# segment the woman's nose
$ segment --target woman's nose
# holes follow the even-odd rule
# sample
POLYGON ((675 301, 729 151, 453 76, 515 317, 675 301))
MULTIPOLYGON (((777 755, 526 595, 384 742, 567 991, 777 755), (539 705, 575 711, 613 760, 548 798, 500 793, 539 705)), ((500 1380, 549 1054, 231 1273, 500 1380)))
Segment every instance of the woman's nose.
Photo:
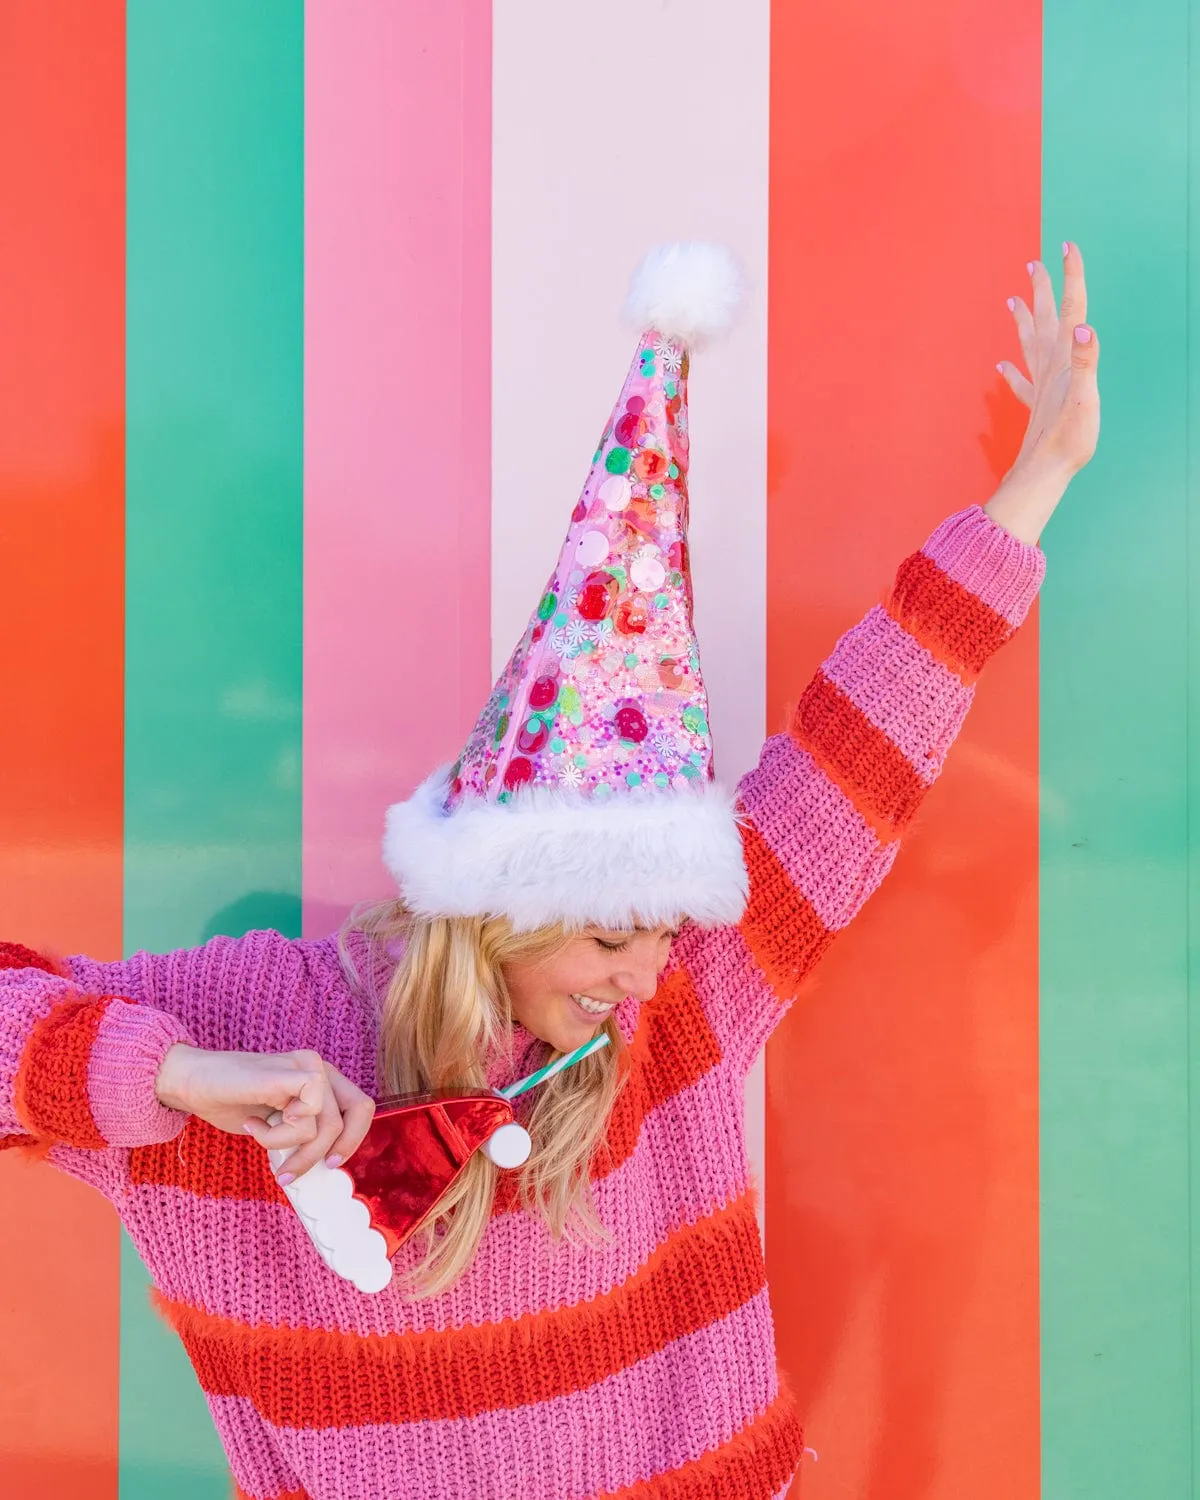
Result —
POLYGON ((652 961, 643 965, 627 966, 618 976, 614 976, 614 983, 627 994, 641 1002, 647 1002, 653 999, 658 987, 658 971, 652 961))

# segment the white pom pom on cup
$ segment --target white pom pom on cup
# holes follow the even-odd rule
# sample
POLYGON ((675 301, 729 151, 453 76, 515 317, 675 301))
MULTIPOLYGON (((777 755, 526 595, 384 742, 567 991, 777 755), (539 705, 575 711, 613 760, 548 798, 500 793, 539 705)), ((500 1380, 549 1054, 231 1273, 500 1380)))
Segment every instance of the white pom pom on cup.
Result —
POLYGON ((744 301, 745 289, 741 267, 731 250, 724 245, 706 242, 677 242, 652 249, 633 273, 624 309, 625 318, 639 332, 651 329, 695 348, 728 333, 744 301))

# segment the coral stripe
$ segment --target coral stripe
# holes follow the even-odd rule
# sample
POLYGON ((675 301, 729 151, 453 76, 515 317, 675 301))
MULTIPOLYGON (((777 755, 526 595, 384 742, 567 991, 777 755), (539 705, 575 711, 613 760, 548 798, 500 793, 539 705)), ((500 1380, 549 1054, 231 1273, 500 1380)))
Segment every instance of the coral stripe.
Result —
POLYGON ((885 842, 897 836, 910 821, 927 788, 901 750, 822 672, 818 672, 804 693, 797 708, 791 732, 801 746, 811 752, 820 766, 850 795, 854 803, 873 827, 886 833, 885 842))
POLYGON ((1014 634, 1009 621, 945 572, 922 551, 905 560, 898 573, 896 584, 887 602, 888 613, 926 648, 932 656, 967 683, 973 681, 993 654, 1014 634))
POLYGON ((947 752, 959 732, 973 699, 973 692, 882 608, 874 609, 842 639, 821 670, 896 746, 927 785, 940 774, 947 752), (913 700, 921 702, 920 714, 913 713, 913 700))
MULTIPOLYGON (((5 935, 57 953, 83 946, 104 956, 120 952, 122 922, 124 511, 125 6, 122 0, 39 0, 35 5, 4 5, 0 33, 0 178, 4 185, 4 228, 0 240, 0 519, 5 571, 0 594, 0 674, 8 712, 0 744, 0 873, 5 935)), ((8 1152, 0 1169, 0 1278, 7 1289, 0 1313, 0 1492, 17 1500, 106 1500, 117 1493, 119 1230, 110 1206, 80 1185, 8 1152)))
MULTIPOLYGON (((644 1476, 698 1461, 714 1438, 703 1374, 719 1370, 730 1389, 731 1412, 763 1412, 776 1398, 779 1380, 769 1355, 770 1312, 766 1289, 725 1318, 687 1335, 603 1382, 538 1405, 503 1408, 453 1420, 281 1432, 271 1435, 296 1473, 356 1473, 363 1495, 426 1496, 449 1474, 457 1475, 462 1495, 521 1496, 521 1500, 561 1500, 564 1495, 594 1495, 638 1483, 644 1476), (655 1414, 656 1420, 612 1424, 612 1410, 655 1414), (564 1435, 561 1441, 547 1441, 547 1433, 564 1435)), ((210 1402, 218 1423, 233 1432, 253 1431, 262 1420, 244 1398, 213 1397, 210 1402)), ((270 1476, 259 1467, 248 1468, 249 1453, 240 1464, 242 1482, 253 1480, 261 1491, 271 1492, 270 1476)), ((735 1438, 731 1425, 718 1433, 723 1442, 735 1438)))
POLYGON ((764 1273, 752 1198, 747 1194, 696 1224, 681 1226, 625 1284, 585 1304, 531 1314, 511 1321, 448 1331, 372 1336, 298 1328, 250 1327, 159 1297, 161 1310, 180 1334, 205 1391, 212 1395, 245 1396, 274 1425, 306 1428, 451 1418, 549 1398, 603 1379, 743 1304, 763 1289, 764 1273))
MULTIPOLYGON (((976 706, 895 870, 768 1048, 767 1244, 781 1358, 821 1454, 812 1492, 1006 1500, 1039 1494, 1037 1035, 1037 640, 1027 628, 986 670, 976 706)), ((989 494, 1015 456, 1026 417, 993 369, 1013 346, 1006 296, 1022 291, 1025 266, 1038 249, 1040 0, 899 7, 887 0, 772 6, 769 613, 769 713, 779 716, 797 693, 796 662, 819 662, 917 540, 951 512, 989 494), (877 390, 868 425, 850 401, 868 346, 877 390), (910 380, 914 308, 954 306, 951 320, 920 319, 921 378, 910 380)), ((1097 82, 1072 52, 1069 72, 1097 82)), ((1076 5, 1062 24, 1064 38, 1084 12, 1076 5)), ((934 561, 949 569, 951 550, 938 544, 934 561)), ((1063 215, 1061 234, 1083 233, 1063 215)), ((1061 1399, 1080 1404, 1069 1380, 1061 1399)))
POLYGON ((61 1001, 34 1026, 29 1036, 15 1082, 14 1103, 19 1118, 33 1136, 89 1149, 103 1149, 107 1144, 92 1115, 87 1086, 89 1060, 103 1017, 110 1004, 123 1002, 109 998, 61 1001))
POLYGON ((378 851, 383 811, 453 752, 470 727, 489 689, 491 7, 461 3, 398 5, 392 0, 358 0, 350 20, 342 0, 306 0, 305 367, 304 813, 303 918, 305 935, 323 937, 352 903, 387 889, 378 851), (380 672, 380 650, 403 663, 380 672))

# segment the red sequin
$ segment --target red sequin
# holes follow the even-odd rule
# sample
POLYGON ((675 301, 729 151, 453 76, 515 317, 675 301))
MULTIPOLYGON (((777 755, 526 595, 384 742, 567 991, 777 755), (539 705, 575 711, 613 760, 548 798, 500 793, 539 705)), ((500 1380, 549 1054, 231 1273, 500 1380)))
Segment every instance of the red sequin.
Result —
POLYGON ((646 631, 648 620, 647 610, 643 601, 636 599, 623 601, 618 607, 615 619, 615 627, 618 632, 628 635, 641 635, 646 631))
POLYGON ((639 414, 628 412, 616 424, 615 435, 620 445, 627 448, 633 448, 648 429, 648 425, 645 419, 639 414))
POLYGON ((529 701, 531 708, 537 711, 543 710, 551 706, 555 701, 558 695, 559 688, 557 680, 552 676, 547 675, 537 678, 531 688, 529 701))
POLYGON ((622 739, 636 743, 644 741, 648 733, 647 721, 639 709, 631 705, 627 705, 617 711, 615 722, 618 733, 622 739))
POLYGON ((506 788, 510 790, 529 783, 533 777, 533 767, 530 761, 520 756, 516 756, 510 762, 505 773, 504 782, 506 788))
POLYGON ((607 617, 615 602, 619 589, 615 579, 607 572, 597 571, 588 575, 580 591, 577 606, 579 615, 585 620, 598 621, 607 617))
POLYGON ((626 411, 635 415, 639 415, 645 410, 645 399, 637 394, 629 397, 626 403, 626 411))

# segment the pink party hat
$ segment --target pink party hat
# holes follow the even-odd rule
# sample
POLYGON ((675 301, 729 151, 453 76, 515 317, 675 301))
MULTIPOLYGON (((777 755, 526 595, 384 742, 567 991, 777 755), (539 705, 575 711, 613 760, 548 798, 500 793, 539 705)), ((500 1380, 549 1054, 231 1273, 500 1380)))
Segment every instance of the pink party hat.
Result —
POLYGON ((625 312, 643 334, 595 456, 551 578, 457 763, 424 782, 409 800, 388 810, 384 857, 410 910, 428 916, 508 914, 519 931, 548 925, 654 926, 687 917, 707 925, 736 921, 744 908, 747 881, 732 799, 715 781, 708 703, 694 628, 688 540, 688 351, 727 329, 742 297, 738 266, 727 249, 709 244, 679 244, 653 251, 634 275, 625 312))

